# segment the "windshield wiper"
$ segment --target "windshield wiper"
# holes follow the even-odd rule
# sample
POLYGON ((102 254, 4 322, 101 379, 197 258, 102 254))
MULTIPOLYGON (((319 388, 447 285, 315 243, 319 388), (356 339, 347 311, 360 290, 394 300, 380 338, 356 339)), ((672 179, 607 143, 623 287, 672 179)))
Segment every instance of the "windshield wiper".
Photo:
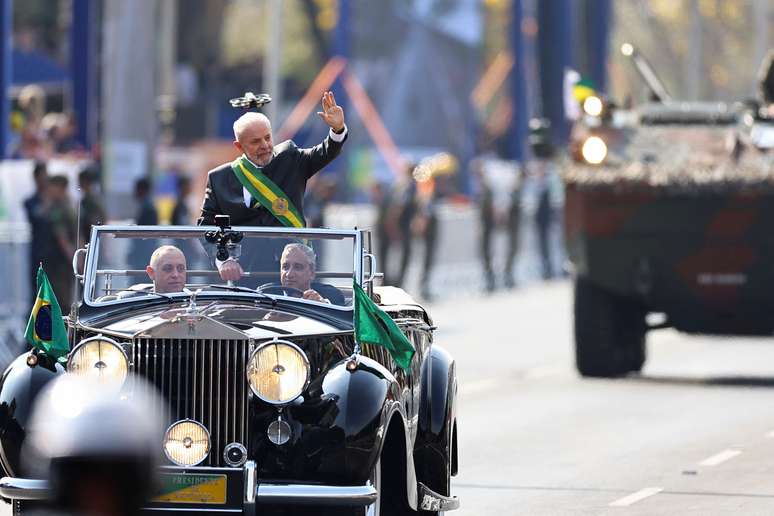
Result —
POLYGON ((251 288, 233 285, 211 284, 202 286, 216 289, 227 290, 235 292, 242 292, 251 294, 256 295, 263 299, 267 299, 273 301, 271 302, 276 303, 275 297, 257 291, 257 289, 251 289, 251 288))
POLYGON ((210 284, 206 284, 202 287, 218 289, 227 290, 238 292, 244 292, 254 294, 259 294, 255 289, 251 289, 247 287, 238 286, 234 285, 210 284))

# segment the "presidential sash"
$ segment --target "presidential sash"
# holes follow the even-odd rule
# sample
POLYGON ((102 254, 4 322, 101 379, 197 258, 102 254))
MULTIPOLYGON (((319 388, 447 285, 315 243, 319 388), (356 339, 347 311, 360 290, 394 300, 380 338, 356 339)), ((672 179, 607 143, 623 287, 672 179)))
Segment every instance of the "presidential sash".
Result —
POLYGON ((257 202, 253 207, 260 204, 271 213, 285 226, 300 228, 305 226, 303 218, 285 193, 258 168, 243 155, 231 163, 232 169, 239 181, 257 202))

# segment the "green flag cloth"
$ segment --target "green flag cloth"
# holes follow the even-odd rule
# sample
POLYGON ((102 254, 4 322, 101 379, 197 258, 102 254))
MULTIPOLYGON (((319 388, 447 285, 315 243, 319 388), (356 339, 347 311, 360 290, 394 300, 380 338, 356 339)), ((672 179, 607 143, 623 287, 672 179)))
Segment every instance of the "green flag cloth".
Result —
POLYGON ((407 372, 410 368, 410 364, 415 351, 414 347, 397 325, 389 316, 375 304, 363 290, 360 285, 353 281, 355 338, 358 342, 372 345, 381 346, 387 349, 397 364, 407 372))
POLYGON ((66 356, 69 352, 69 347, 67 334, 62 316, 61 310, 46 274, 41 265, 37 272, 37 299, 32 309, 25 333, 25 337, 32 347, 41 349, 48 355, 56 360, 66 356))

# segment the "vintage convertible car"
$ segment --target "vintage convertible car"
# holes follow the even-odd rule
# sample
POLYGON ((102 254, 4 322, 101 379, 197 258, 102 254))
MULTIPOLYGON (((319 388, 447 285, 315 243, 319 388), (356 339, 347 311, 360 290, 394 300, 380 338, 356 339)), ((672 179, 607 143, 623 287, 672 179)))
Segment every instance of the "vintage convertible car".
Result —
POLYGON ((202 513, 298 514, 302 508, 317 514, 437 514, 459 506, 450 492, 450 477, 457 473, 456 367, 453 358, 433 341, 433 323, 428 313, 401 289, 374 286, 375 270, 368 231, 230 227, 101 226, 93 228, 88 248, 77 251, 73 263, 82 286, 82 300, 65 316, 71 350, 64 366, 41 354, 19 356, 0 379, 0 461, 5 475, 0 482, 0 495, 21 512, 49 496, 46 478, 32 478, 23 445, 32 402, 44 384, 61 374, 92 375, 106 382, 122 382, 129 372, 141 376, 156 386, 166 400, 163 414, 169 427, 159 448, 163 494, 148 502, 147 510, 202 513), (353 317, 353 279, 394 319, 416 350, 408 370, 399 367, 385 347, 355 341, 353 317), (338 304, 300 298, 301 292, 281 284, 278 259, 288 243, 302 243, 316 250, 317 270, 312 289, 337 294, 338 304), (181 292, 156 293, 145 270, 153 251, 161 245, 174 245, 183 251, 187 261, 187 278, 181 292), (236 286, 220 279, 213 260, 238 259, 245 273, 236 286))

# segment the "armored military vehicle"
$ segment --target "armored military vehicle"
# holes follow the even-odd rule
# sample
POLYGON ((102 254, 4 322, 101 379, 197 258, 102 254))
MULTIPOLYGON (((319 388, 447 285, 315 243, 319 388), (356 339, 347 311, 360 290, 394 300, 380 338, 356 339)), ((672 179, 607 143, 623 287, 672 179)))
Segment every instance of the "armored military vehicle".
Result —
POLYGON ((565 225, 568 254, 573 264, 576 366, 582 376, 611 377, 639 371, 645 362, 645 336, 650 329, 672 327, 682 332, 727 335, 771 335, 774 331, 774 233, 770 230, 774 215, 774 159, 767 151, 774 146, 774 125, 747 104, 685 103, 671 100, 643 59, 637 65, 650 70, 642 75, 650 84, 654 101, 626 111, 599 100, 586 101, 584 119, 573 128, 571 156, 564 171, 566 194, 565 225))

